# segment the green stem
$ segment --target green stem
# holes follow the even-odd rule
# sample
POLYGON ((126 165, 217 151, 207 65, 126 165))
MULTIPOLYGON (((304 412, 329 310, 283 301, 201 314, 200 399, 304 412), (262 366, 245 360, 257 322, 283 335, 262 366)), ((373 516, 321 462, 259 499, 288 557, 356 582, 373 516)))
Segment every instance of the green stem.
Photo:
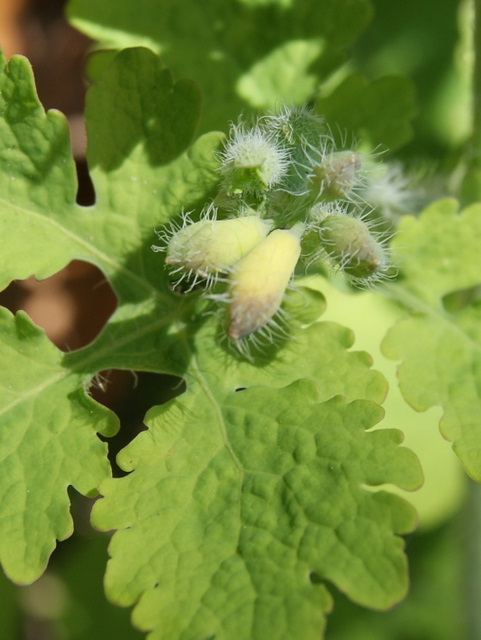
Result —
POLYGON ((468 640, 481 640, 481 609, 479 605, 481 598, 481 542, 480 538, 481 524, 481 485, 469 479, 467 501, 465 507, 464 518, 462 518, 463 544, 465 560, 464 583, 464 597, 468 640))
POLYGON ((477 152, 477 160, 478 166, 481 162, 481 71, 481 0, 473 0, 474 4, 474 23, 473 46, 474 59, 472 85, 473 92, 472 101, 473 114, 472 115, 473 123, 472 142, 477 152))
POLYGON ((474 12, 473 31, 473 54, 474 58, 472 76, 472 96, 471 100, 472 108, 472 113, 471 118, 472 126, 471 135, 466 148, 466 171, 464 181, 462 187, 462 197, 466 204, 476 201, 481 200, 481 0, 472 0, 474 12))

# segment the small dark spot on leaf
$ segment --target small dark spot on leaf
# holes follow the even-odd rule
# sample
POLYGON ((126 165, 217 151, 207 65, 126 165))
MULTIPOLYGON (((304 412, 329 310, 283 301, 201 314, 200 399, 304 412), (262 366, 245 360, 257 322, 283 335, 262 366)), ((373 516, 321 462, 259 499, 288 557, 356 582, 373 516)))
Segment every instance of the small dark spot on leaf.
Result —
POLYGON ((460 313, 463 309, 477 301, 481 300, 481 284, 464 289, 455 290, 443 296, 442 301, 443 306, 446 311, 453 314, 460 313))

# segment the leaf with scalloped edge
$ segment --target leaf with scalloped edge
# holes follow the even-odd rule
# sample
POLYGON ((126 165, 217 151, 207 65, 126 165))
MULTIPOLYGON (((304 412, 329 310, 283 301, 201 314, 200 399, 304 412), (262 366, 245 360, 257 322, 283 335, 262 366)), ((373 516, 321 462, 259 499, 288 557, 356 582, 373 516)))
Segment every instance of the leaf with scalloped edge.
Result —
POLYGON ((95 431, 111 436, 117 427, 117 418, 89 398, 86 391, 97 372, 114 367, 183 373, 187 357, 178 351, 172 323, 191 313, 192 303, 181 304, 168 288, 161 261, 150 249, 156 226, 184 207, 204 199, 216 181, 214 152, 220 142, 218 133, 205 136, 188 149, 199 112, 199 93, 190 81, 174 82, 171 73, 162 67, 157 57, 146 48, 123 51, 113 58, 105 75, 89 92, 87 102, 89 145, 88 157, 96 195, 95 206, 85 207, 76 204, 76 174, 65 117, 54 109, 46 113, 38 101, 29 63, 24 57, 0 58, 0 225, 3 241, 0 277, 2 288, 15 278, 50 276, 76 258, 98 265, 112 286, 118 298, 118 307, 98 339, 84 349, 62 354, 22 313, 14 317, 2 309, 2 364, 0 374, 3 397, 0 454, 3 472, 0 478, 3 512, 0 530, 0 560, 11 579, 28 583, 40 575, 57 540, 67 537, 73 531, 66 488, 71 484, 84 494, 95 495, 99 481, 110 474, 105 445, 99 441, 95 431))
POLYGON ((415 409, 422 411, 439 404, 445 411, 440 423, 441 434, 451 442, 465 469, 474 479, 481 480, 481 301, 479 295, 481 283, 481 204, 475 204, 459 212, 457 202, 447 199, 432 203, 417 219, 410 216, 402 219, 394 246, 402 247, 399 281, 392 286, 392 293, 410 309, 410 313, 389 331, 383 343, 383 351, 389 358, 401 361, 398 370, 399 384, 404 397, 415 409))
POLYGON ((316 82, 329 75, 345 61, 345 51, 371 19, 372 8, 368 0, 289 0, 262 2, 248 2, 244 0, 205 0, 200 4, 195 0, 165 0, 156 3, 148 0, 70 0, 66 9, 72 25, 98 42, 102 48, 116 48, 139 45, 146 46, 161 54, 166 63, 185 77, 194 78, 199 84, 206 100, 202 130, 223 127, 249 105, 265 109, 286 100, 290 103, 308 101, 315 93, 316 82))
POLYGON ((96 495, 99 482, 111 474, 105 445, 95 435, 95 430, 107 437, 114 435, 118 427, 116 416, 90 399, 84 392, 81 378, 62 365, 63 354, 50 343, 43 331, 36 327, 24 313, 20 312, 15 316, 0 306, 0 369, 2 376, 0 391, 1 420, 0 439, 0 490, 2 509, 0 524, 0 556, 6 575, 19 582, 29 583, 41 574, 56 543, 72 534, 73 524, 69 509, 67 486, 71 485, 84 495, 96 495))
POLYGON ((380 148, 391 151, 405 144, 412 137, 412 128, 410 122, 414 114, 415 103, 413 94, 414 88, 410 80, 402 76, 386 76, 370 81, 358 74, 351 74, 329 95, 320 97, 317 102, 317 107, 331 126, 334 137, 341 142, 345 139, 346 133, 354 134, 365 143, 369 143, 371 148, 380 148))
POLYGON ((398 446, 402 439, 400 432, 383 430, 365 432, 382 417, 382 408, 367 400, 347 402, 341 395, 322 401, 319 385, 304 379, 278 390, 257 385, 239 392, 228 390, 213 377, 215 358, 207 375, 201 367, 184 395, 147 413, 148 430, 121 452, 118 462, 131 474, 121 479, 104 482, 101 491, 105 497, 94 506, 93 524, 100 529, 119 529, 111 541, 106 586, 110 599, 122 605, 136 604, 132 618, 138 627, 150 631, 149 639, 232 638, 319 639, 332 600, 324 582, 331 582, 357 602, 373 608, 386 608, 403 597, 407 584, 403 542, 396 534, 408 532, 415 523, 414 511, 406 502, 390 493, 367 489, 388 481, 414 490, 422 479, 416 458, 410 451, 398 446))

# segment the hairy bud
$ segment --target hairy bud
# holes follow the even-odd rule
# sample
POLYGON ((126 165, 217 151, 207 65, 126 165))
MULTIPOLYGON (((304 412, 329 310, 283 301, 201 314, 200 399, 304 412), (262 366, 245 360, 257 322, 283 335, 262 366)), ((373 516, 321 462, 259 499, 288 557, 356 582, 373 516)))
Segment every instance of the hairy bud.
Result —
POLYGON ((383 245, 370 230, 368 225, 363 220, 346 215, 329 214, 323 219, 319 227, 319 234, 323 249, 330 258, 348 275, 355 279, 366 280, 379 277, 386 266, 386 253, 383 245))
POLYGON ((359 187, 361 178, 361 159, 359 154, 353 151, 336 151, 326 155, 321 163, 312 167, 310 178, 310 190, 313 195, 327 201, 350 198, 357 187, 359 187))
POLYGON ((201 277, 209 277, 221 272, 225 272, 252 249, 258 243, 265 238, 271 227, 272 223, 253 215, 223 220, 203 220, 190 224, 173 234, 167 246, 166 264, 179 267, 188 272, 201 277))
POLYGON ((284 230, 278 229, 273 231, 234 266, 230 276, 230 283, 229 294, 230 298, 228 335, 235 339, 243 338, 264 326, 275 314, 279 310, 285 290, 288 284, 300 255, 300 237, 294 230, 284 230))
POLYGON ((267 191, 279 182, 284 175, 287 167, 288 159, 287 151, 278 144, 273 137, 269 135, 258 127, 246 130, 241 126, 234 126, 231 135, 226 144, 224 151, 219 155, 221 164, 219 169, 223 176, 223 185, 227 195, 261 194, 267 191))

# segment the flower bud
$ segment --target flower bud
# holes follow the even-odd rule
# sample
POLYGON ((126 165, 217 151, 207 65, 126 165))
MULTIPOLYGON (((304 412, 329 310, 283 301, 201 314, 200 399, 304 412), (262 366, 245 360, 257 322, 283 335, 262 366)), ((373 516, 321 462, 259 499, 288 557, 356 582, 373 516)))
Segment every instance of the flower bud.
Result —
POLYGON ((279 309, 286 288, 294 270, 300 254, 300 237, 294 230, 284 230, 278 229, 273 231, 234 266, 230 276, 230 294, 228 334, 231 338, 238 339, 245 337, 263 326, 270 320, 279 309))
POLYGON ((227 142, 224 150, 220 155, 221 164, 220 171, 224 177, 224 189, 228 195, 252 194, 256 195, 264 193, 278 183, 285 173, 287 166, 287 153, 285 149, 278 145, 274 139, 257 126, 249 130, 245 130, 242 126, 234 126, 227 142))
POLYGON ((338 151, 327 154, 321 163, 317 164, 312 168, 310 178, 310 190, 313 195, 327 201, 349 198, 353 192, 360 184, 361 176, 360 172, 361 168, 361 159, 359 154, 353 151, 338 151))
POLYGON ((324 250, 331 259, 347 274, 356 279, 369 279, 378 275, 386 266, 386 259, 385 250, 383 246, 370 231, 368 225, 363 220, 346 215, 329 214, 320 222, 319 233, 320 239, 324 250))
POLYGON ((255 216, 251 215, 243 217, 221 220, 213 220, 205 219, 182 228, 172 236, 167 246, 166 265, 177 265, 186 271, 202 277, 207 277, 227 270, 247 253, 266 236, 272 225, 270 221, 263 220, 255 216))

